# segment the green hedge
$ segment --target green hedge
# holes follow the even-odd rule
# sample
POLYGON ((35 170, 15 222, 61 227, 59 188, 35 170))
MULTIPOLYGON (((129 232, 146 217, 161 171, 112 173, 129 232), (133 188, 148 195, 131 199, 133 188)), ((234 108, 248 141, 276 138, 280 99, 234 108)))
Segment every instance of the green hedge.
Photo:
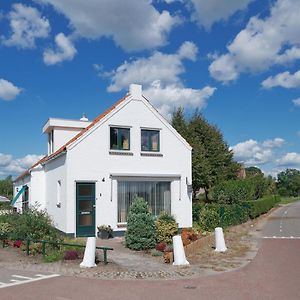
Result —
POLYGON ((245 204, 246 208, 247 206, 249 217, 252 219, 257 217, 267 212, 272 208, 279 202, 280 202, 280 197, 278 196, 270 196, 261 199, 249 201, 246 201, 245 204))

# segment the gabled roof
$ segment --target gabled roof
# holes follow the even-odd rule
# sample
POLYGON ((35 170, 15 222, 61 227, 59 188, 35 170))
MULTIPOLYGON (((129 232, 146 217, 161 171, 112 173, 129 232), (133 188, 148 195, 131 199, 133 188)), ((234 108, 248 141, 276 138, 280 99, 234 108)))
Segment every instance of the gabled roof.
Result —
POLYGON ((47 155, 33 165, 14 180, 14 182, 15 182, 30 174, 31 170, 36 167, 40 164, 46 163, 48 161, 53 159, 61 154, 65 151, 66 151, 67 147, 78 139, 84 134, 88 131, 96 124, 112 111, 127 98, 129 97, 129 93, 110 107, 94 119, 89 126, 82 130, 76 135, 56 151, 50 155, 47 155))

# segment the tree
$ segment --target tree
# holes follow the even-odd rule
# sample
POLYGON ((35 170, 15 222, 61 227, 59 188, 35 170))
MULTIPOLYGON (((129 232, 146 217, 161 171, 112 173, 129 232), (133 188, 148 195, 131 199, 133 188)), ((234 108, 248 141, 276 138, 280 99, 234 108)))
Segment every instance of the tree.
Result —
POLYGON ((250 166, 250 167, 245 168, 246 173, 246 177, 252 177, 256 175, 263 175, 263 172, 259 168, 254 166, 250 166))
POLYGON ((293 196, 295 197, 300 195, 300 171, 296 169, 287 169, 284 171, 280 172, 277 176, 278 179, 277 183, 278 191, 281 195, 286 196, 293 196))
POLYGON ((131 249, 135 250, 139 250, 150 249, 154 247, 156 243, 155 232, 155 225, 154 220, 150 212, 149 213, 149 208, 147 203, 144 199, 139 197, 135 197, 131 206, 130 207, 127 219, 127 230, 125 236, 126 246, 131 249))
POLYGON ((13 194, 13 187, 12 176, 9 176, 2 180, 0 180, 0 195, 5 196, 10 199, 12 198, 13 194))
POLYGON ((210 188, 214 185, 222 181, 232 179, 236 179, 238 170, 241 166, 233 160, 233 154, 224 140, 221 132, 216 126, 209 124, 207 120, 200 114, 196 111, 190 120, 185 120, 182 107, 173 113, 172 125, 189 143, 193 148, 192 162, 193 182, 193 187, 194 193, 202 187, 205 191, 206 199, 208 202, 208 193, 210 188))

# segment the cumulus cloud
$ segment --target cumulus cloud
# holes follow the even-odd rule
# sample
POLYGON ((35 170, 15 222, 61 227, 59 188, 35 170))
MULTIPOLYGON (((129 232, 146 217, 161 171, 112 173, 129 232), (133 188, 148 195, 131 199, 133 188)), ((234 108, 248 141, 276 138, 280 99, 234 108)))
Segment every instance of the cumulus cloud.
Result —
POLYGON ((67 0, 38 0, 37 2, 53 5, 55 9, 64 15, 70 21, 70 27, 74 29, 76 36, 92 39, 97 39, 103 37, 112 38, 116 44, 128 51, 133 51, 152 48, 164 45, 167 41, 167 35, 176 24, 180 23, 179 17, 172 17, 168 11, 158 12, 149 0, 130 0, 132 1, 116 0, 113 1, 109 0, 75 0, 71 1, 67 0))
POLYGON ((55 50, 51 49, 46 49, 44 52, 43 56, 44 62, 48 65, 53 65, 62 62, 66 60, 72 60, 76 54, 78 52, 77 51, 72 43, 69 38, 64 35, 63 33, 58 33, 55 38, 56 48, 55 50))
POLYGON ((268 89, 270 89, 274 87, 293 88, 299 88, 300 86, 300 71, 298 71, 293 74, 289 73, 291 72, 285 71, 287 72, 280 73, 274 76, 271 76, 266 79, 262 82, 262 87, 268 89))
POLYGON ((40 38, 44 38, 48 37, 50 30, 50 25, 48 20, 44 17, 42 17, 40 12, 35 8, 21 4, 13 4, 12 10, 8 15, 10 22, 11 35, 7 38, 3 38, 3 44, 7 46, 16 46, 20 48, 34 48, 36 39, 40 38))
POLYGON ((22 89, 16 86, 12 83, 4 79, 0 79, 0 99, 8 101, 13 100, 21 93, 22 89))
POLYGON ((177 83, 180 82, 179 74, 180 75, 186 71, 183 65, 183 60, 187 59, 195 61, 198 49, 194 43, 186 41, 175 54, 166 54, 156 51, 154 54, 147 58, 140 58, 130 62, 126 62, 119 66, 116 70, 112 71, 111 83, 108 88, 108 91, 112 92, 116 92, 128 87, 131 82, 139 83, 145 85, 151 85, 153 81, 160 80, 161 84, 177 83))
POLYGON ((300 154, 299 154, 295 152, 289 152, 291 153, 287 153, 282 157, 276 161, 279 167, 280 166, 292 168, 295 168, 300 166, 300 154))
POLYGON ((300 107, 300 98, 298 98, 291 101, 293 102, 295 106, 300 107))
MULTIPOLYGON (((116 69, 111 72, 107 72, 101 73, 111 78, 111 83, 107 88, 109 92, 116 92, 128 87, 132 83, 142 84, 144 89, 144 94, 165 117, 170 118, 170 114, 178 107, 197 108, 201 109, 205 107, 208 100, 214 93, 217 88, 206 86, 201 89, 186 88, 183 84, 180 77, 185 71, 183 61, 188 60, 195 61, 197 56, 198 50, 195 44, 189 41, 185 41, 175 54, 167 54, 157 51, 147 58, 139 58, 130 62, 125 62, 116 69)), ((93 66, 98 70, 100 66, 93 66)))
POLYGON ((151 102, 166 118, 171 119, 171 115, 174 110, 179 107, 186 107, 190 109, 196 108, 201 109, 205 107, 209 98, 213 95, 216 89, 212 87, 208 86, 201 89, 186 88, 178 84, 172 84, 162 87, 159 80, 152 82, 151 86, 144 90, 144 94, 151 102))
POLYGON ((261 142, 251 139, 244 142, 239 143, 229 149, 232 149, 236 160, 245 164, 246 165, 262 165, 268 163, 272 161, 274 157, 274 151, 273 153, 274 148, 278 148, 282 146, 285 142, 282 138, 276 138, 272 140, 268 140, 261 142))
POLYGON ((192 12, 192 17, 200 26, 204 26, 208 31, 214 23, 222 20, 225 21, 235 13, 240 10, 246 9, 249 3, 254 0, 228 0, 224 1, 214 0, 189 0, 192 4, 193 14, 192 12))
POLYGON ((43 155, 41 155, 29 154, 25 156, 20 158, 14 159, 12 155, 0 153, 0 174, 5 177, 6 176, 10 175, 17 176, 19 175, 26 170, 43 157, 43 155))
POLYGON ((300 37, 298 30, 300 26, 300 17, 299 10, 300 0, 277 0, 271 9, 269 16, 262 18, 255 16, 250 19, 245 29, 239 32, 232 42, 227 47, 227 53, 221 55, 214 59, 209 68, 211 76, 217 80, 225 82, 231 81, 237 79, 241 72, 261 72, 276 64, 291 63, 300 58, 300 53, 299 49, 300 37))

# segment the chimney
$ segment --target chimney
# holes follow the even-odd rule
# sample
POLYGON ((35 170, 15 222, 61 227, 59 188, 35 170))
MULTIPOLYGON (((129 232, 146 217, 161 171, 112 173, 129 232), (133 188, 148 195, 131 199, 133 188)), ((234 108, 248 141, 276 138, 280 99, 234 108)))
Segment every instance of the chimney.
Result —
POLYGON ((133 98, 134 99, 142 99, 142 85, 134 84, 130 84, 129 89, 129 93, 133 98))
POLYGON ((84 112, 81 119, 80 117, 80 121, 89 121, 84 112))

